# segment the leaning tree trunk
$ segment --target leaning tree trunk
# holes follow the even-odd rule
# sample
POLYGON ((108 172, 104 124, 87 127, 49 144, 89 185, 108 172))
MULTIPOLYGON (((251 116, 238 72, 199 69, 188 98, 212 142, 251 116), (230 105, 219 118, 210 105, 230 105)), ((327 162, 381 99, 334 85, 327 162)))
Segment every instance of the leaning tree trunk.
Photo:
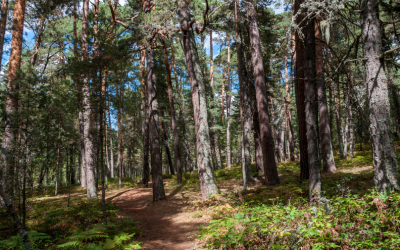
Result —
POLYGON ((309 192, 310 201, 315 204, 318 200, 320 196, 321 186, 320 161, 318 151, 318 126, 317 101, 316 65, 315 54, 316 50, 315 45, 315 36, 314 19, 308 19, 305 28, 305 51, 304 55, 305 97, 305 106, 307 134, 308 155, 310 187, 309 192))
POLYGON ((207 110, 203 77, 197 53, 195 41, 192 33, 193 31, 189 24, 190 22, 190 17, 188 7, 184 4, 182 4, 179 13, 181 20, 181 26, 182 30, 184 51, 189 79, 191 86, 192 99, 196 132, 197 160, 197 165, 199 176, 202 198, 206 201, 210 196, 219 192, 217 187, 212 164, 212 157, 211 153, 207 110))
POLYGON ((153 197, 153 201, 157 201, 161 200, 166 199, 163 182, 162 173, 162 161, 160 145, 160 138, 158 126, 159 121, 158 114, 158 103, 156 95, 157 91, 155 69, 155 57, 153 49, 149 48, 146 52, 147 66, 147 98, 149 121, 148 128, 149 126, 149 138, 151 154, 151 169, 152 177, 153 197))
POLYGON ((256 96, 259 115, 260 130, 260 134, 262 146, 265 180, 268 185, 278 184, 280 182, 278 177, 277 166, 274 155, 275 147, 273 140, 272 131, 268 110, 268 104, 266 92, 266 87, 264 69, 262 57, 260 39, 255 9, 252 3, 248 0, 247 5, 247 15, 249 23, 249 32, 252 51, 252 56, 256 89, 256 96))
POLYGON ((8 80, 6 88, 7 93, 5 103, 5 112, 4 129, 1 154, 3 162, 2 166, 0 169, 0 185, 3 185, 5 194, 13 198, 13 187, 14 173, 14 167, 15 157, 9 152, 14 152, 14 146, 15 136, 17 132, 16 127, 18 127, 17 121, 18 103, 19 74, 18 74, 21 67, 21 59, 23 35, 24 21, 25 16, 26 0, 16 0, 14 6, 14 13, 10 60, 9 67, 8 80))
POLYGON ((315 25, 315 56, 317 80, 317 85, 318 105, 320 121, 320 133, 322 150, 323 168, 323 172, 332 173, 336 171, 331 138, 331 130, 330 126, 328 109, 327 104, 326 92, 324 74, 323 51, 322 37, 322 33, 318 22, 316 20, 315 25))
MULTIPOLYGON (((296 101, 298 122, 299 134, 300 158, 300 177, 303 181, 309 179, 309 174, 308 153, 306 120, 305 107, 305 94, 304 71, 303 63, 304 53, 303 54, 304 46, 303 41, 299 35, 297 31, 295 34, 295 73, 295 81, 296 101)), ((295 0, 294 5, 294 12, 296 13, 300 10, 300 6, 303 2, 303 0, 295 0)), ((300 23, 302 19, 301 15, 296 19, 296 23, 300 23)))
POLYGON ((390 107, 388 95, 388 86, 386 76, 383 67, 382 47, 381 30, 381 22, 379 18, 379 0, 361 0, 362 12, 362 28, 363 48, 364 58, 366 58, 365 69, 368 90, 368 94, 370 118, 370 133, 372 141, 373 156, 374 178, 375 185, 380 192, 391 190, 399 189, 398 178, 398 169, 397 162, 390 123, 390 107))
MULTIPOLYGON (((167 75, 168 91, 169 102, 170 110, 171 124, 173 132, 174 140, 174 151, 175 163, 177 174, 177 182, 179 185, 182 181, 181 158, 180 159, 179 137, 177 128, 175 111, 174 102, 173 90, 171 76, 171 69, 169 63, 168 55, 166 45, 164 39, 162 39, 164 60, 167 75)), ((174 174, 173 167, 171 167, 171 174, 174 174)))

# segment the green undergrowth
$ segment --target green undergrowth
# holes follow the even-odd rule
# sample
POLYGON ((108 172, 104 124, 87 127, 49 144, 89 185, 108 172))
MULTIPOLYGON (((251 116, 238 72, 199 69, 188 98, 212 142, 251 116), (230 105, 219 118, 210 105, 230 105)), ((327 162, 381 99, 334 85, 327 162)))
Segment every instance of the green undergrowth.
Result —
MULTIPOLYGON (((68 203, 68 196, 60 197, 38 197, 28 200, 28 206, 26 226, 34 249, 140 249, 140 244, 134 240, 134 236, 138 233, 136 229, 136 223, 127 218, 121 217, 117 215, 118 209, 111 201, 106 201, 107 225, 103 225, 103 218, 101 201, 88 201, 86 196, 80 196, 81 189, 76 192, 72 192, 70 201, 68 203)), ((15 230, 12 218, 5 210, 4 208, 0 208, 0 249, 25 249, 21 241, 20 237, 15 230)))
MULTIPOLYGON (((247 191, 228 192, 205 202, 201 202, 194 205, 197 210, 196 217, 207 215, 211 217, 210 223, 200 229, 199 237, 208 249, 399 249, 400 243, 400 193, 383 194, 377 193, 373 188, 372 153, 369 149, 355 152, 354 158, 348 159, 339 159, 339 155, 334 155, 338 170, 335 174, 322 174, 322 198, 319 204, 312 206, 308 203, 309 181, 300 181, 299 177, 300 167, 299 162, 287 162, 279 163, 278 170, 280 176, 281 184, 273 186, 251 185, 247 191)), ((235 167, 221 178, 241 174, 240 167, 235 167)))
POLYGON ((322 199, 317 206, 308 206, 302 198, 283 201, 278 199, 274 202, 257 206, 249 206, 245 204, 239 207, 226 206, 213 215, 214 220, 207 226, 201 228, 200 238, 207 244, 207 249, 301 249, 311 249, 397 249, 400 244, 400 212, 398 208, 400 204, 400 197, 399 193, 388 196, 371 191, 362 196, 350 194, 334 197, 330 199, 322 199))

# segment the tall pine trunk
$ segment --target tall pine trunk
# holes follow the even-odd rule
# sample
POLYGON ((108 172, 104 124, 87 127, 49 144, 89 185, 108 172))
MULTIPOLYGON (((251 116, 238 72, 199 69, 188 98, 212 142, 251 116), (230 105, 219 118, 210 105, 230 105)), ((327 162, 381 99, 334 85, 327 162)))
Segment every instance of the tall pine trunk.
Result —
POLYGON ((108 102, 107 109, 108 119, 109 137, 110 145, 109 149, 110 153, 109 152, 110 158, 110 170, 109 168, 110 174, 110 178, 114 178, 114 159, 113 144, 112 129, 111 124, 111 120, 110 107, 109 109, 110 104, 108 102))
POLYGON ((238 28, 238 0, 235 0, 235 19, 236 41, 237 50, 238 66, 239 84, 242 115, 242 122, 241 126, 242 132, 242 166, 244 189, 246 189, 248 182, 254 182, 251 172, 251 155, 250 148, 251 126, 251 110, 250 106, 249 85, 248 77, 247 73, 242 41, 240 30, 238 28))
MULTIPOLYGON (((303 59, 304 59, 304 47, 303 40, 299 36, 298 31, 295 34, 295 59, 294 57, 295 65, 295 81, 296 101, 298 122, 299 134, 300 156, 300 177, 303 181, 309 179, 309 173, 307 135, 306 121, 305 106, 305 91, 303 59)), ((303 2, 303 0, 295 0, 294 5, 294 11, 295 15, 300 9, 300 6, 303 2)), ((295 20, 298 25, 302 21, 302 15, 299 15, 297 19, 295 20)))
POLYGON ((121 188, 121 185, 123 176, 124 154, 123 136, 122 131, 122 126, 121 122, 122 116, 122 109, 124 97, 124 90, 125 86, 123 85, 119 87, 118 99, 119 97, 119 104, 117 108, 117 130, 118 128, 117 135, 117 166, 118 172, 119 188, 121 188))
POLYGON ((295 161, 295 155, 294 151, 295 145, 293 130, 291 120, 291 113, 289 109, 290 97, 290 85, 288 69, 287 63, 288 63, 287 49, 285 49, 284 61, 285 73, 286 90, 285 107, 285 117, 288 128, 288 134, 289 154, 289 160, 291 161, 295 161))
POLYGON ((248 82, 251 107, 252 114, 253 128, 254 146, 256 167, 258 172, 264 172, 263 168, 262 153, 260 134, 260 126, 258 116, 258 111, 256 98, 256 94, 254 80, 253 69, 252 65, 251 52, 250 50, 246 50, 246 63, 248 75, 248 82))
POLYGON ((316 56, 314 19, 308 19, 305 28, 305 51, 304 55, 305 97, 305 107, 307 134, 308 155, 310 187, 309 192, 310 201, 315 204, 320 197, 321 187, 320 161, 318 151, 318 125, 317 102, 316 62, 315 58, 316 56))
POLYGON ((160 145, 160 138, 158 126, 159 121, 158 114, 158 103, 156 95, 157 91, 155 69, 155 57, 153 49, 149 48, 146 52, 147 66, 147 99, 149 120, 149 138, 151 154, 151 169, 152 177, 153 197, 153 201, 157 201, 162 200, 166 198, 164 188, 162 174, 162 161, 160 145))
POLYGON ((141 93, 142 103, 141 107, 142 125, 143 150, 143 170, 142 183, 147 186, 150 179, 149 155, 149 148, 148 113, 147 95, 146 84, 146 74, 145 61, 146 57, 145 53, 144 46, 142 46, 142 50, 140 54, 140 61, 141 89, 141 93))
POLYGON ((318 22, 316 19, 315 24, 315 54, 317 85, 318 105, 320 121, 320 132, 322 151, 323 167, 323 171, 328 173, 332 173, 336 171, 331 138, 331 130, 330 126, 328 110, 326 94, 325 82, 324 71, 323 54, 322 33, 318 22))
POLYGON ((227 74, 226 78, 227 82, 226 97, 226 111, 227 115, 226 116, 227 130, 226 134, 227 136, 226 141, 227 139, 226 146, 226 161, 227 169, 230 170, 231 168, 231 148, 230 141, 231 143, 230 126, 231 122, 230 118, 231 112, 231 97, 230 93, 231 89, 230 72, 230 36, 228 36, 228 42, 227 63, 227 74))
POLYGON ((185 4, 182 4, 179 13, 181 20, 181 24, 183 39, 183 44, 189 79, 191 86, 192 100, 194 113, 197 153, 197 165, 200 183, 201 193, 204 200, 208 199, 210 196, 219 192, 217 187, 212 164, 212 157, 211 153, 207 111, 205 94, 205 90, 201 68, 199 62, 195 41, 193 35, 193 31, 190 25, 190 16, 188 8, 185 4))
POLYGON ((249 34, 252 52, 252 56, 256 89, 256 96, 259 115, 260 130, 260 134, 262 146, 265 180, 268 185, 278 184, 280 182, 278 177, 277 166, 274 155, 275 147, 273 139, 272 132, 268 110, 268 104, 266 92, 266 87, 264 69, 262 57, 260 39, 256 14, 255 8, 249 0, 247 3, 247 16, 249 23, 249 34))
POLYGON ((6 88, 7 93, 5 103, 5 110, 4 131, 3 135, 1 156, 2 156, 3 163, 0 170, 0 185, 4 186, 4 193, 12 199, 13 195, 13 187, 14 173, 14 163, 17 159, 8 152, 15 152, 15 148, 14 146, 16 133, 17 133, 16 127, 18 127, 18 119, 17 115, 18 111, 18 100, 19 76, 18 74, 21 67, 21 59, 23 35, 24 21, 25 16, 26 0, 15 0, 14 10, 13 29, 12 35, 10 61, 9 66, 8 80, 6 88))
MULTIPOLYGON (((215 96, 214 89, 214 76, 213 57, 213 47, 212 30, 210 30, 210 75, 211 97, 212 102, 214 102, 214 94, 215 96)), ((215 128, 213 132, 212 130, 212 135, 214 143, 214 150, 216 158, 218 169, 222 169, 221 158, 219 146, 218 134, 216 129, 215 128)), ((216 121, 215 116, 211 114, 212 118, 212 126, 215 127, 216 125, 216 121)))
MULTIPOLYGON (((176 121, 176 117, 174 103, 174 99, 172 83, 171 76, 171 70, 168 57, 166 45, 164 39, 162 39, 164 60, 167 75, 168 93, 170 110, 171 124, 173 132, 174 140, 174 153, 175 163, 177 174, 177 182, 178 184, 182 182, 181 157, 180 159, 180 156, 179 139, 176 121)), ((174 174, 173 167, 171 169, 171 174, 174 174)))
MULTIPOLYGON (((88 199, 97 199, 96 181, 95 172, 94 159, 95 155, 93 143, 93 139, 92 130, 93 126, 92 121, 92 112, 90 84, 88 73, 84 73, 83 80, 82 95, 83 93, 83 109, 84 137, 86 176, 87 195, 88 199)), ((88 42, 88 29, 89 23, 88 19, 89 11, 89 0, 86 0, 83 5, 82 24, 82 61, 87 64, 89 55, 88 52, 89 47, 88 42)))
MULTIPOLYGON (((182 86, 179 85, 177 70, 176 63, 175 65, 174 44, 172 39, 171 46, 171 59, 172 65, 174 69, 174 75, 176 84, 176 88, 178 91, 181 103, 181 105, 179 105, 179 113, 182 129, 182 133, 184 148, 186 162, 185 163, 185 171, 186 169, 186 165, 189 165, 189 168, 192 173, 193 166, 192 168, 192 161, 188 144, 186 133, 186 129, 184 113, 185 103, 184 97, 182 93, 182 86)), ((183 170, 181 166, 181 170, 183 173, 183 170)))
POLYGON ((168 128, 165 122, 163 121, 161 124, 163 132, 164 139, 163 143, 165 147, 165 151, 166 151, 169 168, 169 170, 167 167, 167 173, 169 173, 173 175, 175 175, 175 171, 173 166, 172 159, 169 146, 168 143, 168 128))
POLYGON ((362 28, 363 48, 364 58, 366 58, 365 69, 368 92, 370 119, 370 131, 372 142, 374 177, 375 186, 382 192, 388 190, 395 190, 399 189, 398 178, 398 169, 390 122, 390 107, 388 95, 388 86, 386 76, 383 67, 383 58, 379 58, 382 54, 381 23, 379 16, 379 0, 361 0, 362 12, 362 28))
POLYGON ((338 72, 335 78, 336 84, 336 102, 335 111, 336 121, 338 141, 340 154, 341 158, 344 159, 345 157, 343 145, 342 127, 341 110, 341 101, 340 94, 339 77, 338 72))

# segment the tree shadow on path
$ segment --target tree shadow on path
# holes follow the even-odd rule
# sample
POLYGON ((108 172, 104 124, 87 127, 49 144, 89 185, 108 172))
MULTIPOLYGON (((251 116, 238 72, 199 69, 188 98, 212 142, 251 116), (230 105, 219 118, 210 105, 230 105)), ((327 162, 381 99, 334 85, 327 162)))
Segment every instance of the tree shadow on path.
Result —
POLYGON ((142 188, 127 190, 117 194, 110 198, 117 206, 121 208, 120 215, 124 216, 128 216, 134 221, 139 222, 138 227, 141 232, 137 239, 140 242, 143 249, 162 249, 179 250, 202 249, 197 246, 194 238, 188 238, 196 235, 200 226, 208 222, 203 218, 194 218, 194 213, 186 210, 187 203, 181 192, 185 184, 183 184, 173 189, 166 187, 167 200, 152 202, 152 188, 142 188))

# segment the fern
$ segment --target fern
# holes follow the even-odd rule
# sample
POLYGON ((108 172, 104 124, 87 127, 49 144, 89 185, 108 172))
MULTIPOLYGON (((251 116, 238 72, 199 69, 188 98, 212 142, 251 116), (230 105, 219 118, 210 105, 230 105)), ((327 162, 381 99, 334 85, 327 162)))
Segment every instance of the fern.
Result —
MULTIPOLYGON (((22 241, 20 234, 18 234, 18 235, 10 237, 9 239, 0 241, 0 249, 15 249, 25 250, 25 247, 22 241)), ((39 249, 37 245, 44 242, 51 242, 51 237, 44 233, 42 233, 35 231, 28 231, 28 236, 34 249, 39 249)))

